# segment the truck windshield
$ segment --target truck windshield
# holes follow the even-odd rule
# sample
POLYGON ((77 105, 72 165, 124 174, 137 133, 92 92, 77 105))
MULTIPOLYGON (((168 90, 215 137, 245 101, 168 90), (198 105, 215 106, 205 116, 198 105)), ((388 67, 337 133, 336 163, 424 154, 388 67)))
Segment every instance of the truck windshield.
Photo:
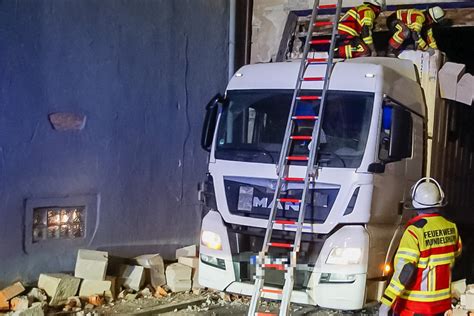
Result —
MULTIPOLYGON (((266 163, 277 163, 283 140, 293 92, 292 90, 228 90, 221 115, 218 128, 215 155, 216 159, 266 163)), ((322 131, 320 135, 320 144, 317 158, 319 165, 324 167, 353 168, 359 167, 364 153, 367 140, 374 98, 373 94, 369 93, 340 91, 330 91, 326 102, 322 131)), ((318 115, 319 109, 319 101, 298 102, 296 115, 318 115)), ((314 121, 308 120, 297 120, 292 135, 311 135, 313 128, 314 121)), ((304 155, 308 154, 309 141, 293 141, 290 155, 304 155)), ((303 95, 314 95, 315 91, 303 91, 303 95)))

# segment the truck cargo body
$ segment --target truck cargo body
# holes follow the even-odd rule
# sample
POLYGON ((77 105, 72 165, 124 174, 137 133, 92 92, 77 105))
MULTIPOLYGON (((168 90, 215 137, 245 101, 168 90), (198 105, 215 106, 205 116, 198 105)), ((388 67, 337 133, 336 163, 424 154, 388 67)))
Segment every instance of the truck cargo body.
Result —
MULTIPOLYGON (((384 275, 385 263, 390 263, 404 224, 411 213, 402 211, 404 201, 408 200, 410 187, 423 173, 425 138, 425 103, 414 65, 411 61, 385 58, 360 58, 356 61, 337 62, 333 70, 322 127, 317 163, 319 167, 315 183, 311 187, 306 209, 301 250, 299 254, 295 286, 291 301, 331 308, 353 310, 362 308, 366 300, 366 285, 384 275)), ((276 169, 298 70, 299 62, 288 62, 243 66, 231 79, 224 98, 218 107, 210 109, 215 112, 216 128, 209 124, 213 138, 210 149, 208 178, 202 190, 207 211, 202 224, 200 254, 200 284, 211 288, 250 295, 253 289, 254 259, 261 249, 275 189, 277 176, 276 169)), ((275 224, 273 242, 292 242, 296 226, 275 224)), ((291 203, 278 204, 277 219, 297 219, 300 205, 291 203)), ((319 104, 301 102, 296 110, 299 115, 317 115, 319 104)), ((281 286, 283 282, 283 271, 267 271, 268 286, 281 286)), ((302 88, 303 94, 310 95, 323 89, 319 82, 304 82, 302 88)), ((306 165, 296 163, 288 167, 291 177, 304 177, 306 165)), ((300 193, 304 184, 287 184, 281 190, 289 196, 300 193)), ((325 65, 309 67, 306 75, 315 77, 324 75, 325 65)), ((304 154, 308 146, 308 142, 298 142, 291 148, 292 154, 304 154)), ((305 123, 298 123, 294 134, 304 135, 311 132, 311 126, 305 123)), ((270 256, 282 257, 281 251, 271 250, 270 256)), ((264 295, 270 298, 276 298, 275 294, 264 295)))

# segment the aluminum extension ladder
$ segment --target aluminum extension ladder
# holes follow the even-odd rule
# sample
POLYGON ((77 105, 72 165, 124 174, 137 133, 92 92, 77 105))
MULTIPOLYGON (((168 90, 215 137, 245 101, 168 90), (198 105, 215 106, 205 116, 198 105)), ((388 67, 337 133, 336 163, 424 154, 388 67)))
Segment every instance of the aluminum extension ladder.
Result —
POLYGON ((273 201, 278 201, 273 204, 269 217, 262 249, 257 256, 254 291, 249 308, 248 315, 275 315, 267 312, 258 312, 263 293, 275 294, 281 302, 279 316, 288 315, 294 283, 298 252, 300 248, 306 205, 306 198, 309 188, 316 176, 317 168, 315 161, 317 154, 326 98, 333 65, 335 45, 337 38, 337 30, 342 7, 342 0, 337 0, 337 4, 331 5, 319 5, 320 0, 315 0, 313 8, 295 89, 293 94, 291 106, 277 169, 278 178, 273 201), (297 226, 293 243, 272 242, 273 224, 297 226), (276 216, 279 202, 300 203, 298 220, 277 220, 276 216), (284 284, 282 289, 268 288, 264 286, 266 268, 285 271, 284 284), (301 197, 284 198, 280 197, 283 183, 304 183, 301 197), (318 116, 296 115, 297 106, 300 101, 320 103, 318 116), (320 95, 301 95, 301 86, 304 81, 323 81, 323 88, 320 95), (298 178, 288 175, 290 161, 307 161, 306 178, 298 178), (295 128, 295 122, 301 120, 314 121, 313 130, 311 136, 293 135, 295 128), (291 142, 311 141, 308 156, 290 156, 291 142), (317 45, 326 45, 329 44, 328 58, 308 58, 310 47, 317 45), (327 64, 326 72, 324 77, 305 77, 307 67, 318 64, 327 64), (313 33, 316 28, 332 26, 331 39, 313 39, 313 33), (318 11, 322 9, 335 9, 334 21, 317 21, 318 11), (270 246, 288 250, 287 258, 272 259, 268 254, 270 246))

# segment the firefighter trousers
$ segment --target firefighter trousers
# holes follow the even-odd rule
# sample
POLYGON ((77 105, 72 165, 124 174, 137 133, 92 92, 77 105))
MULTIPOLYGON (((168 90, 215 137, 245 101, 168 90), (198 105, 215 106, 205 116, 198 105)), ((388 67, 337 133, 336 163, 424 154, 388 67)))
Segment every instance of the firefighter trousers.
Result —
POLYGON ((387 26, 389 30, 392 35, 389 40, 388 53, 394 53, 397 55, 403 49, 402 45, 407 44, 406 41, 412 38, 412 31, 408 28, 406 24, 399 20, 393 15, 392 15, 387 18, 387 26))

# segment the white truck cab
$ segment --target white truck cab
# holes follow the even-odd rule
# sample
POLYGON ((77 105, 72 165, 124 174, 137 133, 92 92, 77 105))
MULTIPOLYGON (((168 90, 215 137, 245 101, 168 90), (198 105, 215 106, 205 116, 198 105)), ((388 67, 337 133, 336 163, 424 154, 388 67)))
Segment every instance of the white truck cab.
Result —
MULTIPOLYGON (((355 310, 363 308, 366 301, 366 289, 372 280, 377 280, 386 275, 404 224, 410 214, 402 211, 404 201, 408 200, 410 186, 422 176, 424 164, 425 132, 425 102, 415 67, 411 61, 391 58, 376 57, 355 59, 336 63, 333 70, 325 110, 317 159, 318 172, 310 191, 311 203, 307 205, 292 301, 334 309, 355 310)), ((208 104, 202 143, 209 151, 208 178, 199 192, 207 210, 202 222, 200 253, 199 282, 202 286, 252 296, 255 270, 254 259, 261 249, 277 179, 276 170, 300 62, 285 62, 243 66, 233 77, 229 83, 224 97, 217 97, 208 104)), ((273 241, 292 241, 296 227, 274 224, 273 241)), ((297 219, 299 205, 281 203, 278 207, 277 219, 297 219)), ((296 111, 301 115, 317 115, 319 104, 309 101, 300 104, 296 111)), ((267 271, 268 286, 282 287, 283 271, 267 271)), ((293 163, 289 173, 296 177, 305 177, 306 164, 293 163)), ((307 94, 322 89, 322 82, 303 82, 302 91, 307 94)), ((307 76, 324 76, 325 65, 309 66, 307 76)), ((303 184, 292 183, 282 188, 289 196, 303 189, 303 184)), ((308 143, 302 142, 290 149, 294 155, 308 150, 308 143)), ((312 131, 304 122, 297 125, 299 135, 312 131)), ((271 250, 276 257, 281 249, 271 250)), ((264 297, 272 298, 272 294, 265 293, 264 297)))

